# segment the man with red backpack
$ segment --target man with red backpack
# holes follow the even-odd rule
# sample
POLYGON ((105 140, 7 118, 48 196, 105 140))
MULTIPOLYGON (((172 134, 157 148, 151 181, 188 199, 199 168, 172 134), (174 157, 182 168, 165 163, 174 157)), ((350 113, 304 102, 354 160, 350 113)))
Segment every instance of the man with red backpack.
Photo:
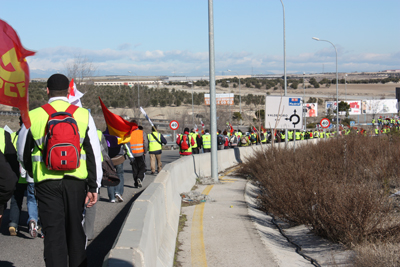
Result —
POLYGON ((179 147, 179 152, 181 156, 187 156, 192 154, 192 148, 195 144, 195 142, 192 136, 189 132, 189 128, 185 128, 183 134, 180 135, 179 134, 176 142, 179 147))
POLYGON ((44 234, 44 257, 46 266, 87 266, 86 249, 86 238, 82 224, 84 206, 91 207, 97 202, 98 189, 101 185, 102 176, 101 155, 100 143, 97 135, 94 121, 88 110, 70 104, 67 97, 70 92, 68 78, 61 74, 54 74, 47 80, 47 93, 49 97, 48 104, 30 111, 31 127, 28 129, 22 124, 17 144, 18 158, 30 176, 34 178, 36 195, 38 201, 39 213, 44 234))

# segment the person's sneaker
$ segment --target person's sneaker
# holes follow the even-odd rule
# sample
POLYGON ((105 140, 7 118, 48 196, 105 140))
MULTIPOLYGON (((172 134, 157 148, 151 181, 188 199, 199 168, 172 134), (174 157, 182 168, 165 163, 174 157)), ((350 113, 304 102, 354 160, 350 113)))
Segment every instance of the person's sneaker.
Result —
POLYGON ((121 195, 119 194, 115 194, 115 196, 118 201, 119 202, 123 202, 123 199, 121 195))
POLYGON ((156 172, 151 172, 151 175, 154 175, 155 173, 156 172))
POLYGON ((115 199, 110 200, 111 203, 115 203, 116 202, 115 199))
POLYGON ((30 220, 28 226, 29 224, 29 232, 32 238, 36 238, 38 234, 37 224, 36 221, 32 220, 30 220))
POLYGON ((138 185, 138 188, 142 188, 142 182, 139 178, 137 181, 138 185))
POLYGON ((11 226, 9 228, 10 236, 16 236, 17 235, 17 231, 15 227, 11 226))

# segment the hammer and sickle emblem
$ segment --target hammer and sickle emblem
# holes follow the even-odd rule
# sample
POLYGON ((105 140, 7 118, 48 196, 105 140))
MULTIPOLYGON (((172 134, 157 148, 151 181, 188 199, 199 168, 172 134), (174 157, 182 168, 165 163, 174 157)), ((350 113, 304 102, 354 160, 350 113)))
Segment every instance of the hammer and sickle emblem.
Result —
POLYGON ((2 61, 5 67, 6 65, 11 64, 15 71, 11 71, 5 70, 0 64, 0 77, 3 79, 0 79, 0 88, 4 88, 4 95, 12 97, 18 97, 17 92, 10 91, 12 87, 17 87, 20 97, 24 97, 26 92, 25 87, 25 74, 21 67, 14 47, 1 56, 2 61))

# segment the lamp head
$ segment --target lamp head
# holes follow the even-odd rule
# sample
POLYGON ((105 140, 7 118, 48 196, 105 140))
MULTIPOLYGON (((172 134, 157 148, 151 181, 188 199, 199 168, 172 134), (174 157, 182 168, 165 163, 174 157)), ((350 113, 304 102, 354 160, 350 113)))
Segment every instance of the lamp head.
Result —
POLYGON ((319 41, 320 39, 316 37, 312 37, 312 39, 319 41))

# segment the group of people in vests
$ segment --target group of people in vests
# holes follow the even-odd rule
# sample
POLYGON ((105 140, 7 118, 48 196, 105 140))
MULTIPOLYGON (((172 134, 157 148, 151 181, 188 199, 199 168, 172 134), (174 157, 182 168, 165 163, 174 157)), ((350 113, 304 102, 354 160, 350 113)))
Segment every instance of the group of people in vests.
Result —
MULTIPOLYGON (((238 147, 244 147, 254 145, 263 144, 267 143, 268 139, 268 134, 265 132, 258 133, 255 131, 249 132, 245 134, 240 130, 223 130, 225 131, 218 130, 216 134, 217 138, 217 149, 220 150, 238 147)), ((204 130, 203 134, 199 133, 194 129, 189 130, 189 128, 185 128, 183 134, 179 134, 177 137, 176 143, 179 147, 179 151, 181 156, 185 156, 195 154, 211 152, 211 135, 208 129, 204 130)))

